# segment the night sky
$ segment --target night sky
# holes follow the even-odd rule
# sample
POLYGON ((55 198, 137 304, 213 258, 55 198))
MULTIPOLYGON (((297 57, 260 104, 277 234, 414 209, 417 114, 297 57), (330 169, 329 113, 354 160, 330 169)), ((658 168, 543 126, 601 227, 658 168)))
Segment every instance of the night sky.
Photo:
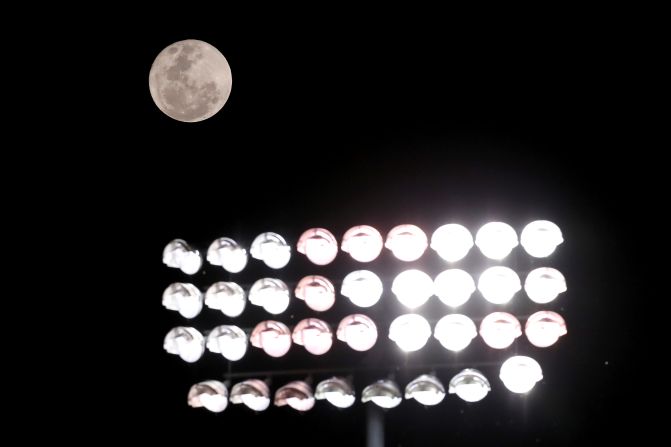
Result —
MULTIPOLYGON (((367 314, 381 322, 379 343, 368 353, 356 353, 337 341, 330 352, 317 358, 295 344, 286 358, 272 359, 251 346, 245 359, 232 365, 232 372, 380 365, 381 371, 353 373, 357 396, 369 382, 394 372, 400 387, 424 371, 403 369, 415 363, 452 363, 456 366, 435 371, 444 384, 466 365, 498 361, 498 366, 477 366, 491 382, 493 390, 483 401, 469 405, 451 394, 437 407, 425 408, 412 399, 385 413, 386 446, 501 445, 569 445, 585 439, 613 439, 636 426, 621 407, 629 398, 624 379, 635 326, 624 325, 624 304, 631 291, 625 283, 625 250, 633 244, 624 230, 636 213, 620 208, 637 197, 622 179, 629 160, 616 154, 605 135, 611 127, 609 85, 594 41, 567 37, 561 33, 515 30, 455 32, 384 32, 353 38, 344 26, 338 33, 274 29, 260 38, 261 27, 238 32, 174 20, 130 36, 124 79, 133 126, 119 183, 126 177, 139 187, 123 207, 129 216, 118 223, 141 240, 142 284, 138 310, 129 320, 141 324, 138 353, 123 375, 149 384, 147 404, 134 411, 151 413, 151 420, 129 419, 151 436, 171 438, 193 435, 196 443, 225 443, 232 432, 249 437, 252 446, 278 439, 298 445, 365 445, 365 405, 359 402, 344 411, 320 401, 306 414, 274 406, 256 415, 240 404, 218 415, 186 406, 189 385, 207 379, 222 379, 228 362, 208 352, 194 365, 162 351, 163 338, 170 328, 187 321, 161 306, 161 293, 171 283, 188 277, 161 264, 162 247, 173 238, 185 238, 203 253, 215 238, 229 236, 247 246, 262 231, 276 231, 294 245, 302 231, 312 227, 327 227, 339 239, 350 226, 369 223, 385 234, 396 224, 415 223, 429 235, 443 223, 460 222, 474 232, 491 219, 510 223, 519 233, 526 223, 538 219, 552 220, 561 227, 566 242, 546 261, 533 259, 519 247, 503 262, 521 274, 542 265, 559 268, 567 279, 568 291, 546 306, 531 303, 522 290, 505 309, 519 316, 548 308, 564 315, 569 333, 550 349, 533 348, 523 335, 506 351, 489 350, 478 336, 467 350, 455 355, 443 349, 433 337, 419 353, 403 354, 386 336, 389 321, 404 311, 389 290, 394 275, 411 266, 423 269, 433 277, 448 266, 430 249, 415 263, 398 262, 386 248, 379 259, 363 266, 341 252, 330 266, 316 267, 294 251, 289 267, 275 272, 252 258, 243 273, 233 275, 208 264, 191 281, 203 289, 216 281, 231 280, 247 286, 263 276, 279 277, 291 286, 307 274, 323 274, 338 283, 350 271, 366 267, 384 278, 385 295, 367 314), (218 48, 228 60, 233 74, 232 94, 221 112, 201 123, 180 123, 161 113, 149 96, 148 73, 155 56, 170 43, 189 38, 204 40, 218 48), (511 394, 497 377, 500 363, 514 353, 529 355, 540 361, 545 377, 527 397, 511 394)), ((207 308, 189 324, 201 330, 228 323, 248 328, 270 315, 249 304, 242 316, 233 320, 207 308)), ((494 309, 477 292, 459 312, 478 319, 494 309)), ((458 266, 477 276, 490 262, 475 247, 458 266)), ((335 307, 319 317, 331 323, 359 310, 338 294, 335 307)), ((313 312, 293 297, 290 308, 276 319, 291 325, 313 312)), ((435 296, 417 312, 435 320, 450 311, 435 296)), ((271 391, 305 375, 272 377, 271 391)), ((314 374, 314 384, 330 375, 314 374)))

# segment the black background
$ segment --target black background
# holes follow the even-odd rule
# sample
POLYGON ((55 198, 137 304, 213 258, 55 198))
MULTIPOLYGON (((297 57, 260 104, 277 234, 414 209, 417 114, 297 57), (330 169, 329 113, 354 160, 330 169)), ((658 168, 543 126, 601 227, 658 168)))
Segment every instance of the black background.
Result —
MULTIPOLYGON (((640 414, 628 406, 633 394, 627 383, 636 323, 626 321, 625 305, 635 289, 626 265, 639 190, 628 179, 640 169, 635 159, 623 152, 622 129, 617 123, 620 101, 610 63, 618 39, 584 29, 470 26, 463 30, 435 27, 420 31, 403 27, 353 35, 347 28, 248 26, 242 32, 183 19, 156 22, 152 28, 128 30, 115 51, 122 65, 120 98, 112 99, 119 131, 111 133, 119 152, 109 154, 109 164, 119 168, 110 197, 121 212, 109 220, 138 247, 136 310, 124 319, 138 329, 137 350, 127 364, 113 366, 120 381, 147 384, 141 396, 126 396, 129 413, 119 418, 144 434, 167 439, 193 437, 194 442, 227 442, 231 437, 257 446, 277 439, 298 445, 365 444, 365 406, 359 402, 345 411, 320 402, 308 413, 273 407, 258 415, 236 405, 217 415, 187 407, 185 397, 192 382, 222 377, 229 365, 209 352, 197 364, 187 364, 161 350, 164 333, 185 320, 160 306, 162 289, 186 276, 161 264, 162 247, 173 238, 185 238, 203 252, 215 237, 229 236, 248 246, 260 231, 277 231, 294 244, 303 230, 318 225, 329 229, 339 238, 351 225, 371 224, 384 234, 397 224, 414 223, 430 233, 445 222, 461 222, 473 231, 489 220, 507 221, 519 231, 532 219, 550 219, 561 227, 566 241, 546 263, 563 271, 569 290, 549 306, 534 305, 520 292, 509 309, 519 316, 544 308, 557 310, 566 318, 569 332, 556 346, 543 350, 531 346, 523 336, 504 353, 487 349, 479 338, 463 353, 451 355, 433 340, 419 353, 404 355, 386 338, 387 323, 381 325, 379 342, 370 353, 355 353, 338 342, 328 354, 316 358, 295 345, 286 358, 274 360, 252 347, 232 371, 389 365, 384 371, 354 374, 357 393, 371 381, 393 372, 401 387, 421 371, 406 371, 403 366, 423 361, 454 362, 456 367, 436 371, 445 384, 464 365, 503 360, 514 352, 539 359, 546 378, 527 396, 512 395, 498 379, 498 366, 481 366, 494 388, 484 401, 470 405, 450 395, 439 406, 427 409, 410 400, 385 413, 387 446, 470 445, 569 445, 585 439, 610 440, 637 429, 640 414), (204 40, 218 48, 228 60, 233 74, 232 94, 221 112, 201 123, 180 123, 159 112, 148 91, 148 73, 155 56, 168 44, 189 38, 204 40)), ((192 281, 202 288, 218 280, 236 280, 247 286, 262 276, 277 276, 291 285, 305 274, 322 273, 337 282, 359 265, 341 252, 333 265, 317 268, 296 252, 288 267, 276 272, 253 260, 244 272, 234 276, 208 265, 192 281)), ((407 266, 387 252, 367 267, 384 277, 386 293, 369 315, 386 323, 403 311, 389 292, 391 278, 407 266)), ((524 274, 544 261, 533 261, 519 248, 503 263, 524 274)), ((202 331, 231 320, 207 308, 191 323, 202 331)), ((339 295, 336 306, 322 317, 331 323, 357 310, 339 295)), ((446 266, 430 249, 416 264, 434 276, 446 266)), ((491 309, 477 292, 462 312, 479 319, 491 309)), ((475 248, 461 265, 475 275, 490 263, 475 248)), ((292 325, 309 313, 302 302, 293 300, 289 310, 278 319, 292 325)), ((248 308, 235 324, 248 328, 266 316, 262 310, 248 308)), ((448 310, 434 298, 418 312, 437 319, 448 310)), ((303 376, 274 376, 271 389, 303 376)), ((329 374, 314 374, 315 383, 329 374)))

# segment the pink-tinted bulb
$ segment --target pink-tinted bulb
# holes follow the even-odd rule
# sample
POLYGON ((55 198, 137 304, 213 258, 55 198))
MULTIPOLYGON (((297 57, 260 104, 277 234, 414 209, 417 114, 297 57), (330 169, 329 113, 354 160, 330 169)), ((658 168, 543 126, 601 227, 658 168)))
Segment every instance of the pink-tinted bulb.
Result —
POLYGON ((313 318, 309 318, 300 321, 293 330, 292 337, 294 343, 304 346, 309 353, 316 355, 321 355, 329 351, 333 342, 333 335, 328 324, 321 320, 313 318))
POLYGON ((370 262, 377 258, 381 252, 384 245, 383 239, 379 231, 372 227, 367 225, 360 225, 351 228, 344 234, 341 246, 341 250, 350 254, 353 259, 360 262, 370 262))
POLYGON ((337 255, 338 249, 338 244, 334 235, 328 230, 321 228, 313 228, 306 231, 301 235, 297 244, 297 251, 306 255, 311 262, 318 265, 326 265, 332 262, 337 255))
POLYGON ((295 290, 296 297, 305 301, 308 307, 316 311, 322 312, 331 308, 335 302, 335 290, 332 282, 323 276, 315 275, 311 275, 305 277, 300 280, 295 290))
POLYGON ((514 315, 504 312, 495 312, 486 316, 482 321, 480 325, 480 334, 486 344, 495 349, 504 349, 510 346, 514 341, 518 337, 522 334, 520 322, 514 315))
POLYGON ((255 347, 261 348, 269 355, 273 357, 281 357, 287 353, 291 346, 291 332, 287 326, 280 322, 269 320, 259 323, 254 329, 250 337, 250 343, 255 347))
POLYGON ((408 224, 395 226, 388 234, 384 245, 393 252, 394 256, 400 260, 408 262, 417 260, 421 257, 428 247, 428 239, 425 233, 417 226, 408 224))
POLYGON ((531 315, 528 319, 525 326, 525 333, 530 343, 538 347, 547 347, 553 345, 559 338, 567 333, 566 324, 562 316, 557 313, 550 311, 540 311, 531 315))
POLYGON ((377 328, 372 319, 362 314, 354 314, 346 317, 339 323, 337 331, 337 338, 347 343, 349 347, 357 351, 366 351, 372 348, 375 344, 377 340, 378 334, 377 328))

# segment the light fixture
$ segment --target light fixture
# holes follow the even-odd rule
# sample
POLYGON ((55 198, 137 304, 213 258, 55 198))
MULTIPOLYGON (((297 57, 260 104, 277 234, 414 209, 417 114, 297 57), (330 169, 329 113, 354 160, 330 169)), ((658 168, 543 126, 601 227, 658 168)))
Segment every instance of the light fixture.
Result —
POLYGON ((504 349, 510 346, 522 333, 520 323, 516 317, 510 313, 500 312, 495 312, 486 316, 482 321, 480 325, 480 334, 487 345, 495 349, 504 349))
POLYGON ((382 408, 389 409, 398 406, 402 400, 402 394, 397 384, 390 380, 379 380, 363 389, 361 401, 364 403, 371 401, 382 408))
POLYGON ((439 320, 435 327, 434 336, 441 344, 445 348, 451 351, 459 351, 467 347, 477 335, 477 329, 475 324, 470 318, 465 315, 457 314, 451 314, 443 317, 439 320))
POLYGON ((316 400, 321 400, 325 399, 337 408, 346 408, 351 407, 354 403, 356 398, 353 388, 347 380, 337 377, 332 377, 318 383, 314 395, 316 400))
POLYGON ((283 323, 271 320, 267 320, 257 324, 253 330, 249 340, 252 346, 263 349, 269 355, 273 357, 281 357, 289 351, 292 341, 291 336, 291 332, 287 326, 283 323))
POLYGON ((315 401, 311 387, 305 381, 293 381, 283 386, 276 391, 275 395, 274 404, 277 406, 283 406, 288 405, 294 409, 300 411, 307 411, 314 407, 315 401))
POLYGON ((547 347, 553 345, 559 338, 567 333, 566 324, 562 316, 555 312, 549 311, 540 311, 531 315, 527 320, 525 327, 525 333, 530 343, 538 347, 547 347))
POLYGON ((287 265, 291 256, 291 247, 288 245, 283 237, 276 233, 270 232, 259 234, 254 240, 250 249, 250 253, 253 258, 261 260, 269 267, 275 269, 280 269, 287 265))
POLYGON ((344 279, 341 288, 341 294, 349 299, 355 305, 361 307, 370 307, 377 303, 382 295, 383 291, 383 284, 379 277, 373 272, 366 270, 359 270, 349 273, 344 279))
POLYGON ((206 343, 207 349, 214 353, 219 353, 229 361, 236 361, 241 359, 246 354, 248 342, 245 332, 237 326, 229 325, 221 325, 214 328, 208 335, 206 343))
POLYGON ((405 224, 394 227, 388 234, 386 239, 385 246, 392 251, 395 257, 400 260, 408 262, 419 259, 425 251, 428 246, 427 237, 425 233, 418 227, 414 225, 405 224))
POLYGON ((203 355, 205 348, 205 342, 201 333, 196 329, 192 327, 177 326, 169 331, 164 340, 164 348, 168 353, 178 355, 183 360, 190 363, 196 362, 203 355))
POLYGON ((266 410, 269 406, 270 402, 270 392, 265 382, 257 379, 248 379, 234 385, 231 391, 229 399, 232 404, 238 404, 242 403, 252 410, 258 412, 266 410))
POLYGON ((287 285, 281 280, 273 278, 263 278, 256 281, 252 286, 249 292, 249 300, 251 304, 263 307, 268 312, 275 315, 280 314, 288 308, 290 301, 290 293, 287 285))
POLYGON ((207 254, 207 260, 211 265, 221 266, 227 271, 231 273, 239 273, 244 269, 247 263, 248 259, 247 251, 234 240, 230 238, 223 237, 217 239, 209 246, 207 254))
POLYGON ((532 270, 527 276, 524 286, 526 292, 530 299, 536 303, 543 304, 553 301, 559 294, 567 291, 566 281, 563 275, 557 270, 553 268, 542 267, 532 270))
POLYGON ((561 231, 557 225, 550 221, 544 220, 537 220, 526 225, 521 234, 521 244, 527 253, 534 257, 541 258, 549 256, 554 252, 557 246, 563 242, 563 237, 561 231))
POLYGON ((375 345, 378 335, 377 327, 372 319, 362 314, 353 314, 342 319, 338 325, 337 334, 338 339, 347 343, 349 347, 357 351, 366 351, 370 349, 375 345))
POLYGON ((169 267, 180 269, 183 273, 191 275, 195 274, 200 268, 202 264, 202 259, 198 250, 191 248, 183 239, 175 239, 167 244, 163 251, 163 263, 169 267))
POLYGON ((317 265, 326 265, 332 262, 337 255, 338 249, 338 243, 334 235, 329 231, 323 228, 313 228, 304 232, 300 237, 297 244, 297 251, 306 255, 311 262, 317 265))
POLYGON ((518 245, 518 239, 515 230, 508 224, 500 222, 489 222, 481 227, 476 234, 475 243, 484 255, 491 259, 500 260, 509 255, 513 248, 518 245))
POLYGON ((361 225, 350 228, 344 235, 341 246, 341 250, 350 254, 353 259, 360 262, 370 262, 377 258, 381 252, 384 245, 382 237, 378 230, 368 225, 361 225))
POLYGON ((464 258, 468 253, 474 244, 473 238, 469 230, 464 226, 457 224, 446 224, 435 230, 431 238, 431 248, 437 252, 440 257, 449 262, 455 262, 464 258))
POLYGON ((237 284, 233 282, 216 282, 207 289, 205 296, 205 305, 210 308, 216 310, 220 310, 225 315, 229 317, 236 317, 242 314, 246 306, 246 299, 244 290, 237 284))
POLYGON ((335 302, 335 290, 334 286, 330 280, 322 276, 317 275, 305 276, 299 281, 295 290, 295 294, 298 299, 304 300, 308 307, 313 310, 320 312, 326 311, 332 307, 335 302))
POLYGON ((467 402, 476 402, 482 400, 488 393, 491 389, 490 383, 484 375, 479 371, 475 369, 464 369, 453 377, 450 381, 449 386, 449 394, 456 394, 463 400, 467 402))
POLYGON ((178 311, 184 317, 189 319, 193 318, 199 314, 203 305, 203 296, 199 289, 192 284, 188 283, 173 283, 165 289, 162 298, 162 303, 164 307, 170 310, 178 311))
POLYGON ((448 269, 437 275, 434 281, 434 287, 435 293, 442 302, 447 305, 453 307, 457 307, 466 303, 470 298, 472 294, 476 289, 475 283, 471 275, 465 271, 460 269, 448 269))
POLYGON ((421 404, 427 406, 433 406, 438 404, 445 398, 445 390, 443 384, 433 375, 424 374, 417 377, 408 384, 405 389, 405 399, 414 399, 421 404))
POLYGON ((513 297, 521 288, 521 283, 519 277, 515 271, 505 266, 496 266, 486 269, 480 276, 478 282, 478 289, 486 300, 494 304, 504 304, 510 301, 513 297))
POLYGON ((420 315, 411 313, 402 315, 393 320, 389 329, 389 338, 397 344, 403 351, 408 352, 416 351, 420 349, 425 345, 432 333, 431 328, 427 320, 420 315))
POLYGON ((535 385, 539 381, 543 379, 541 367, 536 360, 526 356, 513 356, 505 361, 502 365, 500 371, 500 378, 506 387, 512 392, 521 394, 529 392, 535 385))
POLYGON ((218 413, 224 411, 228 404, 228 392, 226 387, 222 382, 214 380, 210 380, 195 384, 190 389, 188 395, 188 405, 194 408, 203 407, 212 412, 218 413))
POLYGON ((292 334, 293 343, 304 346, 309 353, 316 355, 321 355, 329 351, 333 342, 333 335, 328 324, 320 319, 312 318, 307 318, 299 322, 295 327, 292 334))
POLYGON ((396 296, 399 301, 408 308, 413 309, 422 305, 434 294, 434 285, 430 276, 424 272, 415 269, 411 269, 398 274, 393 281, 391 290, 396 296))

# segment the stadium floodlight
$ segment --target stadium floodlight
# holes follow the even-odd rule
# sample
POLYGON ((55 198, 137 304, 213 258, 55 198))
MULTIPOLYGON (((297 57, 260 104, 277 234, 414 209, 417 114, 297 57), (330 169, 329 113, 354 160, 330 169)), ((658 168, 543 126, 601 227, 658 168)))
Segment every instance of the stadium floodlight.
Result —
POLYGON ((365 387, 362 393, 361 401, 364 403, 371 401, 382 408, 389 409, 398 406, 402 400, 402 394, 397 384, 391 380, 379 380, 365 387))
POLYGON ((287 265, 291 256, 291 248, 282 236, 276 233, 270 232, 259 234, 254 240, 250 249, 250 253, 253 258, 263 261, 269 267, 275 269, 280 269, 287 265))
POLYGON ((184 274, 192 275, 198 272, 202 264, 202 259, 198 250, 191 248, 183 239, 175 239, 167 244, 163 251, 163 263, 169 267, 180 269, 184 274))
POLYGON ((427 406, 433 406, 438 404, 445 398, 445 389, 442 383, 434 375, 425 374, 417 377, 408 384, 405 389, 405 399, 414 399, 421 404, 427 406))
POLYGON ((484 399, 491 389, 490 383, 484 375, 478 370, 469 368, 463 370, 457 374, 450 380, 449 387, 449 394, 456 394, 463 400, 469 402, 476 402, 484 399))
POLYGON ((329 231, 323 228, 313 228, 304 232, 300 237, 297 244, 297 252, 304 254, 313 263, 317 265, 326 265, 332 262, 338 254, 338 243, 334 235, 329 231))
POLYGON ((525 356, 513 356, 505 361, 502 365, 500 371, 500 378, 506 387, 512 392, 522 394, 529 392, 535 385, 539 381, 543 378, 541 367, 535 359, 525 356))
POLYGON ((303 381, 293 381, 283 386, 276 391, 275 395, 274 404, 277 406, 283 406, 288 405, 294 409, 301 412, 310 410, 315 405, 315 399, 310 385, 303 381))
POLYGON ((307 318, 299 322, 295 327, 292 334, 293 343, 304 346, 307 351, 315 355, 321 355, 329 351, 333 342, 333 334, 328 324, 320 319, 312 318, 307 318))
POLYGON ((218 413, 224 411, 228 404, 228 391, 226 387, 222 382, 214 380, 208 380, 194 385, 190 388, 187 399, 188 405, 194 408, 198 408, 203 407, 212 412, 218 413))
POLYGON ((515 271, 505 266, 496 266, 486 269, 480 276, 478 282, 478 289, 486 300, 494 304, 504 304, 510 301, 513 297, 521 288, 521 282, 519 277, 515 271))
POLYGON ((231 391, 229 399, 232 404, 238 404, 242 403, 252 410, 258 412, 266 410, 269 406, 270 402, 270 392, 268 387, 265 382, 257 379, 248 379, 234 385, 231 391))
POLYGON ((470 231, 464 226, 457 224, 446 224, 435 230, 431 238, 431 243, 430 247, 437 252, 440 257, 449 262, 455 262, 463 259, 474 245, 474 241, 470 231))
POLYGON ((290 301, 290 292, 287 285, 281 280, 273 278, 263 278, 256 281, 252 286, 249 292, 249 302, 254 305, 261 306, 268 312, 275 315, 280 314, 288 308, 290 301))
POLYGON ((179 326, 170 330, 164 339, 164 347, 165 351, 171 354, 178 355, 183 360, 190 363, 196 362, 203 355, 205 348, 205 341, 203 335, 196 329, 192 327, 187 327, 179 326))
POLYGON ((442 302, 447 305, 453 307, 457 307, 466 303, 470 298, 472 294, 476 289, 475 283, 472 276, 464 270, 458 269, 449 269, 438 274, 434 280, 434 287, 435 293, 442 302))
POLYGON ((527 253, 534 257, 541 258, 549 256, 555 251, 556 247, 563 242, 563 238, 562 233, 559 227, 551 221, 543 220, 538 220, 530 223, 523 228, 520 239, 521 244, 527 253))
POLYGON ((208 334, 206 344, 207 349, 214 353, 218 353, 228 360, 233 361, 240 360, 245 354, 247 350, 248 342, 245 332, 239 327, 231 325, 221 325, 216 327, 208 334))
POLYGON ((557 270, 553 268, 542 267, 533 270, 528 274, 524 285, 525 291, 531 300, 540 304, 546 304, 556 299, 559 294, 567 291, 566 281, 563 275, 557 270))
POLYGON ((193 318, 199 314, 203 305, 203 296, 199 289, 192 284, 188 283, 173 283, 165 289, 162 298, 162 303, 164 307, 170 310, 178 311, 183 317, 189 319, 193 318))
POLYGON ((538 347, 548 347, 554 344, 559 338, 567 333, 566 324, 562 316, 555 312, 549 311, 540 311, 531 315, 527 320, 525 327, 525 333, 530 343, 538 347))
POLYGON ((220 281, 213 284, 207 289, 205 296, 205 305, 212 309, 219 310, 228 317, 237 317, 242 314, 246 306, 246 298, 244 290, 237 283, 220 281))
POLYGON ((258 323, 253 330, 249 340, 252 346, 263 349, 269 355, 273 357, 281 357, 287 353, 291 347, 292 341, 291 332, 287 326, 283 323, 271 320, 258 323))
POLYGON ((308 307, 315 311, 322 312, 331 308, 335 302, 335 289, 333 283, 328 279, 323 276, 317 275, 311 275, 302 278, 298 283, 295 290, 295 296, 299 299, 304 300, 308 307))
POLYGON ((476 234, 475 243, 483 254, 490 259, 500 260, 509 255, 513 248, 518 245, 518 239, 515 230, 508 224, 500 222, 489 222, 482 226, 476 234))
POLYGON ((207 260, 210 264, 223 267, 227 271, 231 273, 239 273, 244 269, 247 263, 248 259, 247 251, 234 240, 230 238, 223 237, 215 240, 209 247, 207 253, 207 260))
POLYGON ((428 247, 427 236, 420 228, 414 225, 405 224, 394 227, 388 234, 386 240, 385 245, 394 255, 397 259, 408 262, 417 260, 421 257, 428 247))
POLYGON ((366 351, 372 348, 375 344, 377 340, 378 334, 377 328, 372 319, 362 314, 352 314, 342 319, 338 325, 337 334, 338 339, 347 343, 349 347, 357 351, 366 351))
POLYGON ((502 312, 495 312, 486 316, 482 321, 480 325, 480 334, 487 345, 495 349, 504 349, 508 347, 513 343, 515 339, 522 335, 521 326, 519 321, 513 314, 502 312))
POLYGON ((415 269, 411 269, 402 272, 396 276, 393 281, 391 290, 402 304, 408 308, 413 309, 422 305, 434 294, 434 283, 430 276, 424 272, 415 269))
POLYGON ((383 284, 379 277, 373 272, 366 270, 359 270, 349 273, 344 279, 341 288, 341 294, 349 298, 352 303, 359 307, 370 307, 377 303, 382 295, 383 291, 383 284))
POLYGON ((403 351, 408 352, 416 351, 424 347, 429 338, 432 334, 431 328, 427 320, 419 314, 408 313, 400 316, 393 320, 389 329, 389 338, 397 344, 403 351))
POLYGON ((334 377, 321 381, 317 386, 315 392, 315 399, 320 400, 326 400, 337 408, 348 408, 352 406, 356 399, 354 391, 350 383, 345 379, 338 377, 334 377))
POLYGON ((377 229, 367 225, 361 225, 350 228, 344 235, 341 245, 341 250, 350 254, 353 259, 360 262, 370 262, 377 258, 383 249, 384 243, 381 235, 377 229))
POLYGON ((477 335, 477 329, 474 321, 465 315, 457 314, 450 314, 441 318, 436 325, 434 331, 434 337, 439 340, 442 346, 448 350, 457 352, 466 348, 477 335))

